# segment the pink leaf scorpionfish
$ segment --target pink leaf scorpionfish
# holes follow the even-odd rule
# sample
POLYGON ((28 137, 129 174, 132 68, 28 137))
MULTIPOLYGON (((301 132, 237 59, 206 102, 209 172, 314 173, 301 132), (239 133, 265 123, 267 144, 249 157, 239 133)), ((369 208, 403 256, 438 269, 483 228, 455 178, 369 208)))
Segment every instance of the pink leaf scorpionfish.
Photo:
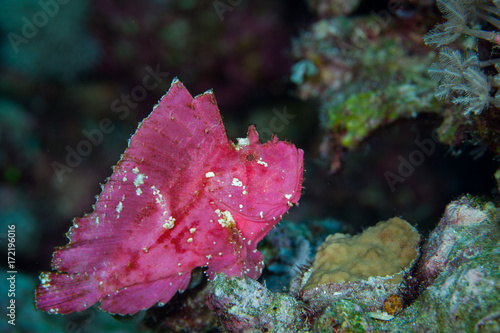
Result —
POLYGON ((293 204, 297 204, 301 193, 303 169, 303 151, 288 142, 279 141, 276 137, 264 144, 259 143, 258 134, 254 126, 249 126, 247 138, 238 139, 238 145, 228 140, 213 93, 209 91, 193 98, 181 82, 174 78, 172 86, 153 111, 138 127, 127 148, 99 195, 92 213, 75 219, 67 235, 69 244, 55 249, 51 267, 58 272, 43 272, 40 276, 41 283, 36 292, 36 306, 40 309, 55 314, 82 311, 100 301, 100 309, 115 314, 132 314, 155 305, 167 303, 178 290, 185 290, 189 284, 191 271, 197 267, 208 267, 206 273, 211 280, 216 272, 222 272, 230 276, 246 276, 257 279, 263 270, 263 257, 255 247, 293 204))

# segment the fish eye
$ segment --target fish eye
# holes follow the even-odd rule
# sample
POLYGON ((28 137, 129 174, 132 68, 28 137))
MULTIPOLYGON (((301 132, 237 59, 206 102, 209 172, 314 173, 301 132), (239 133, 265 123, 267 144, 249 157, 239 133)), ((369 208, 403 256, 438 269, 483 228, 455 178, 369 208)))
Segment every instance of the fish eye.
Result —
POLYGON ((254 160, 255 160, 256 156, 252 153, 250 153, 246 155, 245 159, 250 162, 254 160))

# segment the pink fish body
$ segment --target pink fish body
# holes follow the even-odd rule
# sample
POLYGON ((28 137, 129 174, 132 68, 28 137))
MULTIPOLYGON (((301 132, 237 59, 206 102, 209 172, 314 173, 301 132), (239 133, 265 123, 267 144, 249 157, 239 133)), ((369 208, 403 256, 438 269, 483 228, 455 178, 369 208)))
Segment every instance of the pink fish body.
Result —
POLYGON ((215 99, 211 91, 192 97, 180 81, 175 78, 168 92, 145 120, 141 123, 98 198, 92 213, 75 219, 67 235, 70 243, 55 250, 51 267, 58 272, 41 273, 40 278, 41 285, 36 289, 36 307, 47 312, 64 314, 85 309, 100 301, 102 310, 115 314, 132 314, 155 305, 167 303, 178 290, 183 290, 189 285, 191 269, 206 266, 209 279, 217 272, 223 272, 230 276, 247 276, 254 279, 260 276, 263 266, 262 255, 256 249, 257 244, 300 197, 303 169, 303 151, 288 143, 275 138, 264 144, 259 143, 258 134, 253 126, 249 126, 248 137, 235 144, 227 139, 215 99))

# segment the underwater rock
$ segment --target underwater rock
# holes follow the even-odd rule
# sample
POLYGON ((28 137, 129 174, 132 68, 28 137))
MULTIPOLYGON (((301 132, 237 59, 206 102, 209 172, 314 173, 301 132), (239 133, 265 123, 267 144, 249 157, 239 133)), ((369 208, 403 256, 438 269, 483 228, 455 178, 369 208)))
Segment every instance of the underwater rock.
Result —
POLYGON ((338 302, 326 307, 322 313, 315 322, 313 332, 318 333, 343 332, 371 332, 372 328, 369 322, 369 318, 363 310, 355 303, 349 300, 339 300, 338 302))
POLYGON ((500 237, 500 228, 499 224, 500 212, 491 202, 485 202, 465 196, 448 205, 444 214, 436 228, 430 235, 422 250, 423 254, 415 271, 414 275, 421 285, 414 301, 399 315, 391 321, 383 323, 377 322, 376 327, 381 330, 396 330, 459 332, 500 332, 500 326, 500 237))
POLYGON ((218 273, 213 281, 213 287, 209 299, 209 306, 215 312, 218 317, 220 322, 228 332, 278 332, 286 333, 291 332, 302 332, 301 328, 306 324, 300 319, 303 306, 294 297, 280 293, 273 293, 256 281, 245 277, 241 278, 227 278, 224 274, 218 273))
MULTIPOLYGON (((422 272, 428 279, 436 277, 447 269, 451 259, 450 256, 454 248, 460 240, 460 230, 464 227, 471 227, 481 223, 487 220, 488 216, 486 212, 474 207, 468 206, 468 199, 464 198, 462 200, 450 203, 447 208, 440 222, 431 235, 424 248, 424 254, 421 266, 422 272)), ((462 254, 468 257, 478 250, 478 244, 473 247, 473 240, 469 238, 467 249, 467 253, 462 254)), ((484 232, 487 229, 480 229, 477 236, 484 232)), ((453 259, 457 260, 458 256, 453 259)))

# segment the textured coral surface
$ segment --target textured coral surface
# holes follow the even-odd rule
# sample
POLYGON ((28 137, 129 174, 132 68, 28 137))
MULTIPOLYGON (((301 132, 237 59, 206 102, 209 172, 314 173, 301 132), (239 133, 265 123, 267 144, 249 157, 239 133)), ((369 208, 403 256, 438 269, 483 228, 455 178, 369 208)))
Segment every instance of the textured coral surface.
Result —
POLYGON ((368 228, 361 235, 352 236, 338 233, 328 236, 325 241, 319 248, 310 271, 310 275, 305 282, 304 289, 311 289, 321 284, 333 283, 354 282, 358 280, 365 280, 371 277, 389 277, 388 281, 399 283, 402 279, 402 274, 418 256, 418 248, 420 237, 417 231, 408 222, 396 217, 380 223, 375 226, 368 228))

